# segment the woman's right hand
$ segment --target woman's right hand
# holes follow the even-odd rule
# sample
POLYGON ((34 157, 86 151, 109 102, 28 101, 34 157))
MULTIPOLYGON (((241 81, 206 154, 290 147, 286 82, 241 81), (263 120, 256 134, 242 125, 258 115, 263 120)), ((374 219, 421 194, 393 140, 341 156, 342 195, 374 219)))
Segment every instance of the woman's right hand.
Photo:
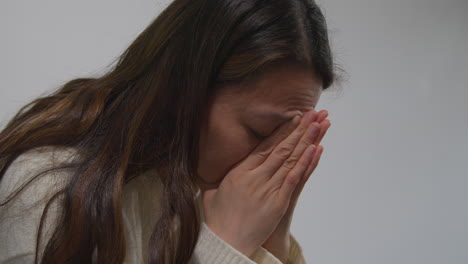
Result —
POLYGON ((320 127, 317 122, 312 122, 315 118, 316 112, 312 109, 302 118, 298 115, 292 120, 283 124, 273 134, 263 141, 245 158, 234 166, 225 177, 217 188, 203 191, 203 202, 206 225, 218 236, 245 255, 250 256, 271 234, 288 208, 291 196, 296 186, 312 161, 314 145, 311 145, 315 138, 311 132, 313 126, 320 127), (294 152, 300 155, 290 155, 294 152), (296 148, 301 151, 294 151, 296 148))

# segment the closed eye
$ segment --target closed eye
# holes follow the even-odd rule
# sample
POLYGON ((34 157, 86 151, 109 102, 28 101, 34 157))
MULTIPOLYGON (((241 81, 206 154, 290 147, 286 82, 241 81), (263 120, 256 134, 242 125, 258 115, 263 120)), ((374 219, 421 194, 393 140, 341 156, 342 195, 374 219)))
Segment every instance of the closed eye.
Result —
POLYGON ((261 135, 253 130, 254 129, 249 129, 252 134, 257 138, 261 140, 263 140, 267 138, 269 137, 267 136, 265 136, 261 135))

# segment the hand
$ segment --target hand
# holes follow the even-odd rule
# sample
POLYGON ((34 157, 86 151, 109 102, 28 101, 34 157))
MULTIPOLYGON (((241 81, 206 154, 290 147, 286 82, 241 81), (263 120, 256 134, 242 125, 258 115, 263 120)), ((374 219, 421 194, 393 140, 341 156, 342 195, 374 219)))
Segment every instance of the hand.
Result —
POLYGON ((278 128, 272 135, 262 142, 245 158, 234 166, 226 175, 218 187, 203 191, 203 203, 206 223, 211 230, 225 241, 248 257, 268 238, 280 221, 288 208, 292 193, 306 171, 313 158, 311 151, 304 151, 303 144, 298 144, 307 127, 298 124, 300 117, 296 116, 297 123, 287 122, 278 128), (290 155, 299 151, 302 153, 298 162, 297 155, 290 155))
MULTIPOLYGON (((314 153, 314 157, 305 173, 302 177, 300 182, 296 187, 291 197, 289 206, 285 214, 276 228, 267 240, 261 245, 285 264, 289 255, 290 240, 289 242, 290 230, 290 225, 292 220, 292 216, 299 196, 304 186, 311 174, 317 166, 323 151, 323 146, 319 145, 326 132, 331 125, 330 121, 326 118, 328 114, 327 110, 323 110, 318 113, 314 111, 310 111, 306 114, 306 118, 309 114, 312 120, 308 122, 303 117, 301 124, 307 126, 310 122, 320 130, 315 137, 313 136, 309 138, 309 143, 306 138, 303 149, 311 142, 317 147, 314 153)), ((299 151, 298 153, 292 155, 300 155, 299 151)))

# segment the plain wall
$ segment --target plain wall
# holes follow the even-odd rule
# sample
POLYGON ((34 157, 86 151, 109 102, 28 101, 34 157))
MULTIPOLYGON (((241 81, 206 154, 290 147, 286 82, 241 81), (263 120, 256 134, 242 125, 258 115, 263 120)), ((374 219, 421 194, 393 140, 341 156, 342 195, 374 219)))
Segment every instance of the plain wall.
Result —
MULTIPOLYGON (((335 264, 339 263, 356 264, 413 264, 468 263, 468 94, 468 0, 392 0, 321 0, 320 4, 326 16, 337 63, 346 70, 346 79, 341 86, 323 94, 316 109, 328 109, 332 126, 322 142, 325 149, 319 165, 304 189, 295 213, 291 232, 300 242, 308 263, 335 264)), ((9 0, 0 2, 0 128, 25 103, 54 89, 70 79, 98 74, 117 57, 166 5, 169 1, 126 1, 118 0, 95 1, 88 0, 74 1, 47 0, 40 1, 9 0)))

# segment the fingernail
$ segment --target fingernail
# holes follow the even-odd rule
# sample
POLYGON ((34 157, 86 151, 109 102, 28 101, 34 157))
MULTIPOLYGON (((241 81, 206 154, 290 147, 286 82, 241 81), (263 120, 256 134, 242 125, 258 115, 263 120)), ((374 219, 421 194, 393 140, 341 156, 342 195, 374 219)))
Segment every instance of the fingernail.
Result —
POLYGON ((309 112, 308 111, 306 115, 306 119, 308 122, 312 122, 316 120, 316 113, 314 111, 310 111, 309 112))

